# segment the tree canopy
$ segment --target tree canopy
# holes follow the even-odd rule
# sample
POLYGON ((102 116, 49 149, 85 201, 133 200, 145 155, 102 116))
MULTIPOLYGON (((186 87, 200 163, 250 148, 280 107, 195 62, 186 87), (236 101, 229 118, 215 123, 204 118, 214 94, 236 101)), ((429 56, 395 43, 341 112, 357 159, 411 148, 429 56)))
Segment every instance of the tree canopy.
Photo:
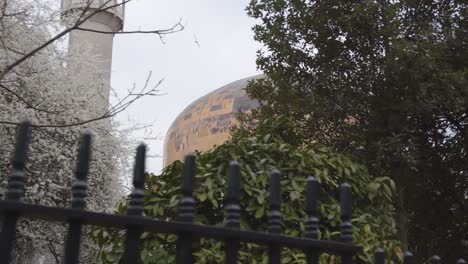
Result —
POLYGON ((468 2, 458 0, 436 1, 323 1, 301 0, 261 0, 251 2, 247 9, 249 15, 259 21, 254 27, 255 38, 265 46, 258 54, 257 65, 268 77, 251 85, 248 89, 249 95, 262 103, 261 109, 253 114, 253 118, 260 121, 274 116, 285 115, 294 120, 294 127, 285 128, 293 136, 284 140, 294 144, 318 142, 354 155, 369 168, 371 175, 387 175, 397 183, 396 209, 399 237, 404 247, 416 252, 419 257, 439 254, 449 262, 467 253, 468 215, 468 126, 468 2))
MULTIPOLYGON (((210 225, 222 225, 224 220, 223 202, 226 190, 228 161, 233 160, 239 161, 241 174, 241 229, 260 231, 267 231, 268 193, 268 174, 273 169, 278 169, 282 172, 281 184, 284 231, 287 235, 304 236, 305 209, 304 192, 307 177, 313 175, 320 184, 319 205, 320 221, 320 239, 337 239, 339 235, 339 207, 338 196, 340 183, 348 182, 352 185, 354 210, 352 219, 355 243, 363 245, 364 251, 359 257, 359 262, 372 262, 374 249, 382 246, 393 260, 397 260, 402 253, 395 239, 395 226, 391 201, 394 185, 388 177, 371 177, 365 167, 355 162, 353 158, 335 152, 328 148, 317 145, 311 145, 300 147, 285 143, 282 138, 272 133, 289 121, 283 118, 263 121, 261 133, 250 134, 247 132, 234 135, 233 139, 209 152, 196 154, 197 173, 194 196, 197 201, 195 223, 210 225)), ((176 161, 159 175, 150 174, 147 180, 145 195, 145 216, 154 218, 175 220, 181 191, 182 162, 176 161)), ((151 233, 143 233, 142 259, 144 263, 174 263, 175 253, 175 236, 151 233)), ((122 254, 125 236, 125 231, 97 228, 91 231, 91 235, 100 247, 99 259, 104 263, 116 263, 122 254)), ((222 244, 211 240, 203 240, 194 245, 196 250, 195 257, 198 263, 222 263, 224 259, 222 244)), ((242 244, 239 262, 244 263, 266 263, 266 247, 250 244, 242 244)), ((297 251, 283 250, 282 263, 305 263, 305 256, 297 251)), ((338 260, 334 257, 323 253, 322 258, 330 263, 338 260)), ((118 208, 118 213, 125 213, 127 207, 124 200, 118 208)))

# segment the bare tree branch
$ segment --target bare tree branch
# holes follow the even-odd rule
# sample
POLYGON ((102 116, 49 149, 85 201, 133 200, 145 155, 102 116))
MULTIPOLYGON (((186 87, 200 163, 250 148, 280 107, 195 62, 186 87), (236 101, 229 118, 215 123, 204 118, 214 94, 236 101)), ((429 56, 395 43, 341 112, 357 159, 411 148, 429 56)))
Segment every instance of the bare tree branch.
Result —
MULTIPOLYGON (((100 31, 91 29, 82 28, 83 23, 87 21, 94 16, 100 13, 116 7, 122 6, 134 0, 123 0, 119 3, 113 4, 109 4, 113 0, 107 0, 96 8, 92 7, 94 0, 87 0, 86 6, 80 8, 77 19, 64 29, 28 52, 23 52, 9 47, 1 40, 0 46, 3 46, 6 52, 10 51, 20 56, 3 68, 0 72, 0 80, 4 80, 5 76, 16 67, 61 38, 73 30, 79 30, 105 34, 156 34, 164 42, 162 38, 165 35, 178 32, 185 28, 180 21, 169 28, 156 30, 141 30, 133 31, 111 32, 100 31)), ((156 88, 160 85, 163 80, 161 80, 152 88, 148 89, 151 76, 151 71, 141 91, 135 91, 136 87, 133 87, 125 97, 110 108, 107 112, 100 116, 86 120, 79 120, 75 122, 64 124, 34 124, 31 126, 44 128, 49 127, 67 127, 78 126, 104 119, 112 117, 125 110, 132 104, 144 96, 162 96, 156 88)), ((59 111, 44 109, 30 102, 21 96, 21 94, 5 85, 0 83, 0 88, 12 95, 28 107, 41 112, 57 114, 59 111)), ((0 120, 0 124, 7 125, 19 125, 19 123, 6 120, 0 120)), ((1 13, 2 17, 6 17, 6 4, 1 7, 1 13)))
POLYGON ((20 64, 37 53, 64 36, 74 29, 78 29, 81 25, 95 15, 106 11, 110 9, 122 6, 132 1, 133 0, 123 0, 122 2, 112 5, 107 5, 112 0, 107 0, 96 9, 89 14, 88 15, 84 15, 90 8, 92 1, 88 0, 88 4, 83 10, 80 16, 77 20, 72 26, 65 29, 56 35, 18 59, 12 63, 6 66, 0 73, 0 80, 4 78, 7 73, 20 64))
POLYGON ((0 84, 1 89, 2 88, 17 98, 18 100, 22 102, 29 107, 38 111, 57 114, 59 112, 57 111, 52 111, 40 108, 36 106, 35 106, 27 101, 20 95, 11 89, 6 86, 2 84, 0 84))
MULTIPOLYGON (((159 90, 157 89, 161 84, 165 80, 163 79, 159 80, 156 85, 152 86, 151 89, 148 89, 152 74, 150 71, 146 80, 145 85, 141 88, 139 92, 135 94, 129 93, 122 99, 118 102, 102 115, 97 117, 84 120, 80 120, 75 122, 63 124, 36 124, 32 123, 30 127, 41 128, 61 128, 79 126, 83 125, 97 121, 110 118, 120 113, 125 110, 131 105, 138 100, 145 96, 151 95, 152 96, 160 96, 164 94, 158 94, 159 90)), ((0 124, 14 126, 18 126, 22 123, 18 122, 14 122, 10 121, 0 120, 0 124)), ((132 91, 136 88, 134 86, 131 91, 132 91)))
POLYGON ((91 32, 105 34, 119 35, 120 34, 155 34, 159 36, 161 36, 178 32, 184 30, 184 26, 182 25, 180 21, 171 27, 166 29, 154 30, 145 30, 127 31, 113 32, 96 30, 92 29, 82 28, 81 27, 75 28, 78 30, 91 32))
MULTIPOLYGON (((48 46, 61 38, 73 30, 76 29, 89 19, 97 14, 119 6, 125 5, 127 3, 133 0, 124 0, 120 3, 115 4, 107 6, 107 5, 112 0, 107 0, 95 10, 88 15, 84 15, 79 18, 72 26, 65 29, 53 37, 46 41, 42 44, 32 50, 12 63, 6 66, 0 73, 0 80, 4 78, 6 74, 10 72, 14 68, 26 60, 42 50, 48 46)), ((82 14, 86 13, 90 7, 91 2, 89 0, 87 5, 84 9, 82 14)))
POLYGON ((14 53, 21 55, 27 55, 25 53, 14 49, 10 47, 8 47, 6 48, 14 53))

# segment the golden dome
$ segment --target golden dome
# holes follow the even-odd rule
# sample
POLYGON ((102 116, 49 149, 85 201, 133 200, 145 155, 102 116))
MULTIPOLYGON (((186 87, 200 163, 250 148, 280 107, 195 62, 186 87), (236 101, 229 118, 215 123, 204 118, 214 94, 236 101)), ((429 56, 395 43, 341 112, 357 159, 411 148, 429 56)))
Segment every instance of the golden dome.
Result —
POLYGON ((258 107, 258 102, 249 98, 246 93, 245 88, 249 81, 262 77, 263 75, 252 76, 228 84, 198 99, 192 103, 179 114, 168 130, 165 138, 163 158, 165 167, 176 160, 182 160, 186 154, 196 151, 208 151, 216 145, 220 145, 229 138, 230 130, 232 126, 237 122, 233 113, 252 109, 258 107))

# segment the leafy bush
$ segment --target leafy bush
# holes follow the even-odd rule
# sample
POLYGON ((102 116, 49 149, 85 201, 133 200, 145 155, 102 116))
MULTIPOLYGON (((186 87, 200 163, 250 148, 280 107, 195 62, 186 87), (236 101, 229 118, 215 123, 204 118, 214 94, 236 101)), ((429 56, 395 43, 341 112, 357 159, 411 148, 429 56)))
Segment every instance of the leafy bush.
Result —
MULTIPOLYGON (((226 174, 229 160, 236 160, 240 163, 241 175, 241 204, 242 208, 241 229, 267 231, 268 185, 269 173, 274 167, 282 172, 282 209, 284 224, 284 233, 294 236, 304 235, 305 203, 304 190, 307 176, 313 175, 321 185, 319 209, 320 215, 320 239, 337 239, 339 235, 339 207, 338 196, 340 183, 348 182, 352 185, 354 210, 352 221, 354 228, 354 242, 363 246, 363 253, 358 256, 360 262, 371 262, 373 251, 378 247, 383 247, 389 256, 401 256, 401 252, 394 238, 395 229, 391 199, 394 188, 393 182, 387 177, 370 177, 366 168, 358 164, 350 157, 336 153, 329 148, 313 145, 299 147, 284 143, 281 139, 270 133, 236 137, 207 153, 196 153, 197 165, 196 186, 194 194, 197 201, 196 223, 208 225, 222 225, 224 220, 223 201, 227 183, 226 174)), ((171 220, 176 218, 179 199, 183 162, 177 161, 165 169, 160 175, 149 174, 147 178, 145 205, 145 213, 147 217, 171 220)), ((175 247, 176 237, 172 235, 145 233, 141 236, 143 240, 142 257, 144 263, 172 263, 175 259, 175 247)), ((125 239, 124 232, 108 229, 93 229, 90 234, 100 247, 99 259, 104 263, 115 263, 121 256, 125 239)), ((211 240, 204 239, 194 244, 197 263, 223 263, 224 255, 222 243, 211 240)), ((240 248, 240 263, 266 263, 265 246, 243 243, 240 248)), ((283 249, 282 263, 305 263, 305 257, 300 251, 283 249)), ((331 264, 338 259, 334 256, 322 254, 321 259, 331 264)), ((122 201, 118 208, 118 213, 126 213, 126 202, 122 201)))

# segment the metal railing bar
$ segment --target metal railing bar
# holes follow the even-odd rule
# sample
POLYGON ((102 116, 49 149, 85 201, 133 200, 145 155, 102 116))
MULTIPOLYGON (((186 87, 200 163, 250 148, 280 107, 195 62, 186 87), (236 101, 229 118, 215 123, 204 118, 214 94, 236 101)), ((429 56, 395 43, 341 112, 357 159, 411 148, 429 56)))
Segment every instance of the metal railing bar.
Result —
MULTIPOLYGON (((87 182, 87 178, 89 171, 89 164, 91 156, 91 134, 84 134, 81 139, 77 163, 75 173, 76 180, 72 187, 72 196, 71 207, 80 210, 84 210, 86 204, 85 200, 87 195, 87 191, 88 187, 87 182)), ((82 221, 70 220, 66 238, 64 254, 64 264, 75 264, 79 263, 79 259, 82 233, 82 221)))
MULTIPOLYGON (((281 174, 278 170, 274 170, 270 173, 269 190, 269 202, 268 225, 268 230, 270 234, 281 234, 283 222, 282 221, 282 215, 280 210, 281 206, 281 174)), ((270 243, 268 250, 268 264, 281 264, 281 246, 274 243, 270 243)))
MULTIPOLYGON (((237 229, 238 231, 240 228, 241 209, 240 204, 240 167, 237 161, 232 161, 229 163, 228 174, 228 187, 227 194, 225 200, 225 228, 237 229)), ((225 264, 237 264, 238 262, 240 242, 236 240, 225 240, 225 264)))
MULTIPOLYGON (((144 211, 144 194, 145 172, 145 165, 146 147, 142 144, 137 149, 137 153, 134 170, 133 181, 133 190, 129 196, 127 215, 134 216, 142 216, 144 211)), ((127 264, 138 263, 142 263, 140 256, 141 242, 140 237, 143 231, 141 226, 137 225, 127 225, 126 232, 125 251, 121 263, 127 264)))
POLYGON ((314 249, 320 252, 326 252, 338 254, 343 253, 355 253, 361 251, 361 247, 353 244, 327 240, 318 240, 274 234, 243 230, 228 229, 220 227, 200 225, 189 223, 185 223, 174 221, 171 222, 163 220, 135 216, 111 215, 103 213, 84 211, 78 209, 50 207, 39 205, 26 204, 19 202, 4 200, 0 200, 0 214, 11 213, 15 213, 24 218, 37 219, 49 221, 57 221, 64 222, 71 219, 82 220, 83 224, 104 227, 125 229, 130 225, 143 227, 143 231, 161 233, 169 233, 176 234, 185 232, 190 233, 197 237, 211 238, 219 240, 223 240, 230 239, 259 244, 277 244, 281 246, 303 250, 308 249, 314 249))
MULTIPOLYGON (((196 202, 193 196, 196 169, 195 156, 192 154, 190 154, 185 157, 183 178, 182 179, 182 187, 181 185, 182 196, 179 202, 179 210, 177 220, 181 222, 192 223, 195 215, 195 208, 196 202)), ((192 244, 194 236, 190 233, 186 232, 179 233, 176 245, 176 264, 188 264, 194 262, 192 244)))

